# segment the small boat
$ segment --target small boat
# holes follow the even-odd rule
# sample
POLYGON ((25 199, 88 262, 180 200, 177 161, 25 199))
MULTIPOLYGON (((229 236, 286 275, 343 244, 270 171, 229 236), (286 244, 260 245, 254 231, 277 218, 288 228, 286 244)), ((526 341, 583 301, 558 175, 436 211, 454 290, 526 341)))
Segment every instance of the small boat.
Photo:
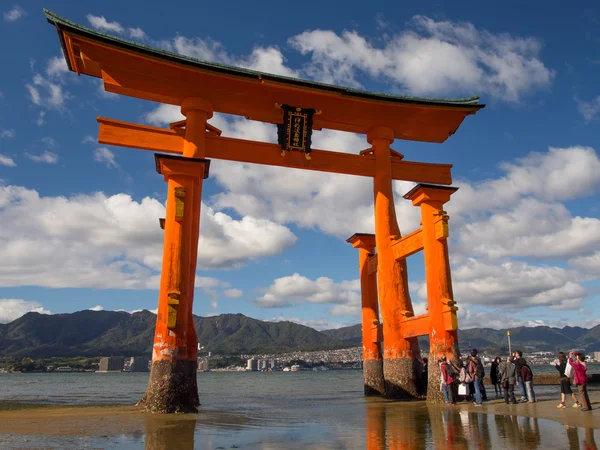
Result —
POLYGON ((284 369, 283 367, 283 372, 289 372, 290 370, 290 368, 289 367, 285 367, 284 369))
POLYGON ((292 365, 291 368, 291 372, 298 372, 300 370, 300 366, 298 365, 292 365))

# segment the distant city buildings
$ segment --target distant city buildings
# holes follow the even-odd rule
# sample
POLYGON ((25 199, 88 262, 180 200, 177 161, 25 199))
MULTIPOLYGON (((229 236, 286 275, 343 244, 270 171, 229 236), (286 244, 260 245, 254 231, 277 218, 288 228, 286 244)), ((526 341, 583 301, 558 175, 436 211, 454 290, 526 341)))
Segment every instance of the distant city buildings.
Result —
POLYGON ((116 357, 104 357, 100 359, 99 368, 98 372, 119 372, 123 370, 124 366, 124 356, 118 356, 116 357))
POLYGON ((132 357, 130 358, 129 367, 131 372, 149 372, 149 357, 145 357, 141 356, 143 357, 132 357))
POLYGON ((274 370, 278 370, 279 366, 279 360, 275 358, 267 359, 261 359, 251 358, 247 360, 247 364, 246 371, 257 371, 274 370))
POLYGON ((205 372, 209 370, 208 359, 207 357, 199 357, 197 361, 197 371, 200 372, 205 372))

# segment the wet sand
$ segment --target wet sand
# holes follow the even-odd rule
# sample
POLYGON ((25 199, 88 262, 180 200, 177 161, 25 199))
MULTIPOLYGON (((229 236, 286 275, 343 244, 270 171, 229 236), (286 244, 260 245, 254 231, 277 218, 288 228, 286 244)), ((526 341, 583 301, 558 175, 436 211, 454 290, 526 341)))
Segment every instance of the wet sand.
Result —
MULTIPOLYGON (((262 420, 252 418, 245 414, 221 412, 204 408, 197 414, 158 415, 145 412, 135 406, 44 406, 19 408, 16 404, 14 408, 0 411, 0 434, 52 435, 61 436, 92 436, 103 437, 121 434, 135 434, 145 430, 201 424, 207 427, 214 426, 235 428, 239 426, 261 426, 262 420)), ((522 416, 553 421, 566 425, 585 428, 600 428, 600 392, 592 392, 590 396, 594 410, 586 412, 571 407, 572 402, 568 401, 566 410, 556 408, 558 401, 554 399, 544 399, 533 404, 521 403, 514 405, 507 405, 501 400, 490 400, 482 406, 475 406, 470 403, 460 403, 452 408, 442 405, 427 405, 424 401, 401 402, 393 402, 382 399, 372 399, 370 404, 379 403, 386 407, 416 409, 426 408, 435 411, 447 408, 494 415, 509 416, 522 416)))

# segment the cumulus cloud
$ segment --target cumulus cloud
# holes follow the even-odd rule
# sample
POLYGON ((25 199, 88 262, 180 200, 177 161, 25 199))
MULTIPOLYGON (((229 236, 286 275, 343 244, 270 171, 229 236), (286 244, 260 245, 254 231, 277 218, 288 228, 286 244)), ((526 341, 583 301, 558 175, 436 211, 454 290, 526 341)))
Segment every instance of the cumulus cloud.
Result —
POLYGON ((539 306, 547 306, 557 309, 568 307, 572 309, 577 308, 586 293, 585 289, 577 283, 575 274, 566 269, 552 266, 536 266, 521 262, 511 261, 498 264, 488 263, 472 258, 453 271, 452 275, 455 298, 459 303, 518 309, 539 306))
POLYGON ((8 323, 19 318, 20 317, 29 312, 36 312, 42 314, 51 314, 51 311, 47 310, 39 303, 35 301, 29 301, 21 299, 0 299, 0 323, 8 323))
POLYGON ((14 129, 4 129, 0 130, 0 139, 3 139, 8 138, 6 139, 14 138, 16 135, 16 133, 14 129))
POLYGON ((104 311, 104 307, 100 305, 97 305, 91 308, 89 308, 89 310, 94 311, 104 311))
POLYGON ((422 16, 414 16, 407 30, 386 40, 383 46, 377 46, 355 31, 345 31, 341 35, 329 30, 310 30, 290 38, 289 43, 304 55, 310 55, 311 59, 305 70, 309 76, 330 83, 338 83, 359 87, 358 74, 365 74, 377 79, 383 78, 398 84, 404 91, 417 95, 484 92, 509 101, 518 101, 522 96, 535 90, 547 87, 553 79, 553 71, 546 67, 540 58, 542 43, 534 38, 497 34, 478 29, 472 23, 444 21, 438 21, 422 16))
POLYGON ((18 20, 26 16, 27 14, 20 6, 16 5, 9 11, 3 13, 3 18, 5 22, 13 22, 18 20))
MULTIPOLYGON (((0 186, 0 262, 0 286, 80 287, 106 289, 157 289, 162 256, 163 232, 158 225, 158 218, 164 217, 165 209, 163 203, 147 197, 138 202, 123 193, 110 196, 100 193, 67 197, 42 197, 36 191, 16 186, 0 186)), ((296 242, 296 236, 284 226, 267 221, 243 217, 239 221, 202 204, 202 234, 198 254, 198 267, 203 268, 226 268, 239 267, 251 259, 279 254, 296 242)), ((211 278, 199 277, 196 284, 201 288, 231 287, 217 283, 211 278)))
POLYGON ((300 303, 327 304, 333 304, 330 313, 334 316, 356 316, 360 310, 360 289, 358 283, 345 281, 338 283, 327 277, 322 277, 312 280, 297 273, 292 275, 275 279, 273 284, 264 290, 264 294, 254 300, 257 306, 267 308, 285 307, 300 303))

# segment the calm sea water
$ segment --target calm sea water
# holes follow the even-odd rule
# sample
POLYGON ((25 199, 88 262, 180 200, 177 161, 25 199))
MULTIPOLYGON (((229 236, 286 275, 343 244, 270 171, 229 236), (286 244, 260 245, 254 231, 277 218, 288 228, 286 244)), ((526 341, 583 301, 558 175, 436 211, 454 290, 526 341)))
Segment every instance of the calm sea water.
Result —
MULTIPOLYGON (((464 448, 508 449, 517 448, 538 449, 557 448, 595 448, 595 434, 592 428, 569 428, 547 420, 488 414, 484 409, 473 411, 463 408, 429 407, 422 402, 394 402, 362 396, 362 371, 329 371, 325 372, 271 373, 199 373, 198 378, 202 413, 183 420, 170 419, 147 423, 135 432, 101 437, 52 436, 0 434, 0 448, 24 448, 191 449, 301 449, 464 448)), ((120 404, 131 405, 140 399, 147 385, 148 374, 136 373, 101 374, 0 374, 0 405, 10 403, 84 405, 120 404)), ((538 386, 537 393, 541 399, 558 398, 556 386, 538 386)), ((514 405, 524 411, 534 405, 514 405)))

